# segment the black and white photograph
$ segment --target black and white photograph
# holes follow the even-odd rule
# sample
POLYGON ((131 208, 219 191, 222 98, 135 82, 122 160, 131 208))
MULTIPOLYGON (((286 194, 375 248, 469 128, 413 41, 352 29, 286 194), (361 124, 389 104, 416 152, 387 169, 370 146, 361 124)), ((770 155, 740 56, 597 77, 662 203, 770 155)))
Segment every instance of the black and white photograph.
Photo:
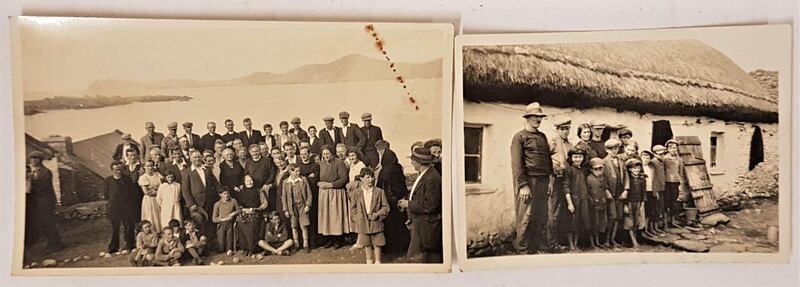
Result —
POLYGON ((450 127, 453 26, 448 24, 352 23, 118 19, 53 17, 15 17, 12 21, 18 171, 16 237, 14 274, 26 275, 237 273, 268 272, 445 272, 450 270, 450 127))
POLYGON ((752 262, 788 259, 789 221, 788 188, 788 116, 791 37, 789 25, 612 32, 458 36, 456 50, 456 99, 463 99, 463 119, 453 119, 465 139, 454 158, 464 165, 455 164, 463 174, 459 197, 463 215, 458 249, 461 267, 492 268, 535 261, 542 265, 563 265, 658 262, 752 262))

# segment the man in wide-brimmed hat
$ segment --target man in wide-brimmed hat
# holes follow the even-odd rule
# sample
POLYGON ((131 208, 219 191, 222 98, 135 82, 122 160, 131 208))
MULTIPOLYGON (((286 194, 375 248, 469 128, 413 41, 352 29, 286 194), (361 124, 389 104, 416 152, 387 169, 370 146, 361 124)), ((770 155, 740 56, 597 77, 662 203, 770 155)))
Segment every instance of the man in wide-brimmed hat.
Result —
POLYGON ((407 211, 409 218, 411 238, 407 253, 408 260, 412 262, 428 263, 441 262, 442 258, 442 198, 441 175, 433 168, 434 158, 428 149, 422 148, 416 148, 409 157, 415 170, 419 172, 407 199, 398 200, 398 208, 407 211))
POLYGON ((442 171, 442 164, 441 157, 442 147, 442 143, 441 139, 436 138, 427 141, 424 143, 424 147, 430 150, 434 158, 434 167, 441 175, 442 171))
POLYGON ((514 185, 516 220, 516 237, 513 242, 514 248, 521 252, 533 252, 549 250, 546 233, 548 213, 548 189, 550 178, 553 173, 553 165, 549 143, 546 135, 542 133, 538 129, 546 115, 539 104, 535 102, 527 106, 523 114, 526 121, 525 128, 514 135, 511 145, 511 160, 514 185))
POLYGON ((38 240, 40 236, 44 236, 47 240, 47 252, 54 252, 62 249, 63 245, 53 217, 53 211, 57 202, 55 195, 53 184, 53 174, 42 162, 45 158, 45 153, 38 151, 33 151, 28 156, 28 166, 30 169, 30 175, 27 179, 30 185, 26 198, 26 228, 30 229, 25 238, 26 245, 31 246, 38 240))

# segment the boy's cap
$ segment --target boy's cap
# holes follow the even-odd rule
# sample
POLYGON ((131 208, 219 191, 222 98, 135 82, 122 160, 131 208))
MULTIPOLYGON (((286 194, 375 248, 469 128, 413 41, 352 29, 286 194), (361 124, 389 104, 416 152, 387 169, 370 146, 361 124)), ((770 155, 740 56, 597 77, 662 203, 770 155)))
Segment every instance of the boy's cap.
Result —
POLYGON ((603 161, 602 159, 598 158, 592 158, 590 161, 590 166, 593 168, 602 167, 604 166, 603 161))
POLYGON ((619 130, 618 135, 620 137, 624 136, 622 135, 627 135, 632 136, 632 132, 631 130, 627 128, 622 128, 624 129, 619 130))
POLYGON ((559 128, 563 126, 570 126, 571 124, 571 119, 566 119, 562 120, 556 121, 555 120, 554 125, 555 128, 559 128))
POLYGON ((620 146, 621 144, 620 140, 614 139, 613 138, 608 140, 604 143, 605 148, 609 149, 612 148, 616 148, 620 146))
POLYGON ((648 150, 643 150, 641 153, 642 155, 646 153, 647 154, 651 157, 649 158, 654 158, 654 156, 653 152, 652 152, 648 150))
POLYGON ((668 140, 665 144, 665 146, 669 146, 672 142, 673 143, 677 145, 680 145, 679 142, 673 139, 668 140))
POLYGON ((658 152, 666 151, 668 149, 665 146, 661 145, 654 145, 652 148, 653 152, 659 153, 658 152))
POLYGON ((630 168, 636 165, 641 165, 642 163, 639 159, 633 158, 629 159, 628 159, 625 164, 626 168, 630 168))
POLYGON ((589 122, 592 128, 605 128, 606 126, 606 124, 604 123, 593 120, 589 122))

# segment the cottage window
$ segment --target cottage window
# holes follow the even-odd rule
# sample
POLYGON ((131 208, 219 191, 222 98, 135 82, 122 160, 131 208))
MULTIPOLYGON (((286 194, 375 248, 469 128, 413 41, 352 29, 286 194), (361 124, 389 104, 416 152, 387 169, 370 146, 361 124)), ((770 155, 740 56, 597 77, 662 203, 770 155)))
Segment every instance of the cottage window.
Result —
POLYGON ((465 179, 466 183, 481 183, 481 173, 482 143, 484 128, 482 125, 469 124, 465 124, 464 129, 465 172, 465 179))
POLYGON ((709 166, 711 174, 721 174, 725 172, 721 168, 723 165, 719 163, 723 160, 721 156, 723 147, 724 139, 723 137, 724 133, 722 132, 711 132, 710 140, 709 161, 709 166))

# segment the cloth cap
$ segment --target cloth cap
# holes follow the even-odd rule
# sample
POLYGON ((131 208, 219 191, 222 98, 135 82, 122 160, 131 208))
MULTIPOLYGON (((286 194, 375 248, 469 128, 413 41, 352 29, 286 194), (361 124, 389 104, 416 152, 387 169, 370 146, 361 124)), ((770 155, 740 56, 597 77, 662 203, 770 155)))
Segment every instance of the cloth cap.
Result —
POLYGON ((665 144, 665 146, 669 146, 672 142, 673 143, 677 145, 680 145, 679 142, 673 139, 668 140, 665 144))
POLYGON ((349 112, 343 111, 339 113, 339 118, 349 118, 350 116, 349 112))
POLYGON ((526 118, 530 116, 545 117, 546 115, 538 102, 533 102, 526 107, 525 112, 523 116, 524 117, 526 118))
POLYGON ((624 135, 627 135, 632 136, 632 132, 631 130, 627 128, 623 128, 618 131, 618 136, 621 137, 624 135))
POLYGON ((620 140, 614 139, 613 138, 608 140, 604 143, 605 148, 609 149, 610 148, 615 148, 620 146, 621 144, 620 140))
POLYGON ((593 120, 589 122, 592 128, 605 128, 606 126, 606 124, 604 123, 593 120))
POLYGON ((659 153, 658 152, 666 151, 668 149, 665 146, 661 145, 654 145, 652 148, 653 152, 659 153))
POLYGON ((361 119, 364 120, 372 120, 372 116, 371 113, 364 113, 361 115, 361 119))
POLYGON ((603 160, 599 158, 592 158, 590 161, 590 166, 593 168, 599 167, 603 167, 604 165, 603 160))
POLYGON ((189 122, 184 122, 182 126, 185 128, 189 127, 190 129, 193 125, 193 123, 189 122))
POLYGON ((554 127, 559 128, 563 126, 567 126, 571 125, 571 120, 569 119, 562 119, 564 120, 559 120, 554 122, 554 127))
POLYGON ((625 164, 626 168, 628 168, 632 167, 636 165, 640 165, 642 164, 641 160, 634 158, 630 158, 632 159, 628 159, 625 164))
POLYGON ((323 120, 323 121, 328 122, 333 122, 334 120, 334 118, 330 116, 326 116, 328 117, 324 117, 323 120))
POLYGON ((178 125, 177 122, 172 122, 168 124, 167 127, 169 129, 176 129, 178 125))
POLYGON ((641 153, 642 155, 646 153, 650 156, 651 159, 655 157, 654 156, 653 152, 652 152, 649 150, 643 150, 641 153))

